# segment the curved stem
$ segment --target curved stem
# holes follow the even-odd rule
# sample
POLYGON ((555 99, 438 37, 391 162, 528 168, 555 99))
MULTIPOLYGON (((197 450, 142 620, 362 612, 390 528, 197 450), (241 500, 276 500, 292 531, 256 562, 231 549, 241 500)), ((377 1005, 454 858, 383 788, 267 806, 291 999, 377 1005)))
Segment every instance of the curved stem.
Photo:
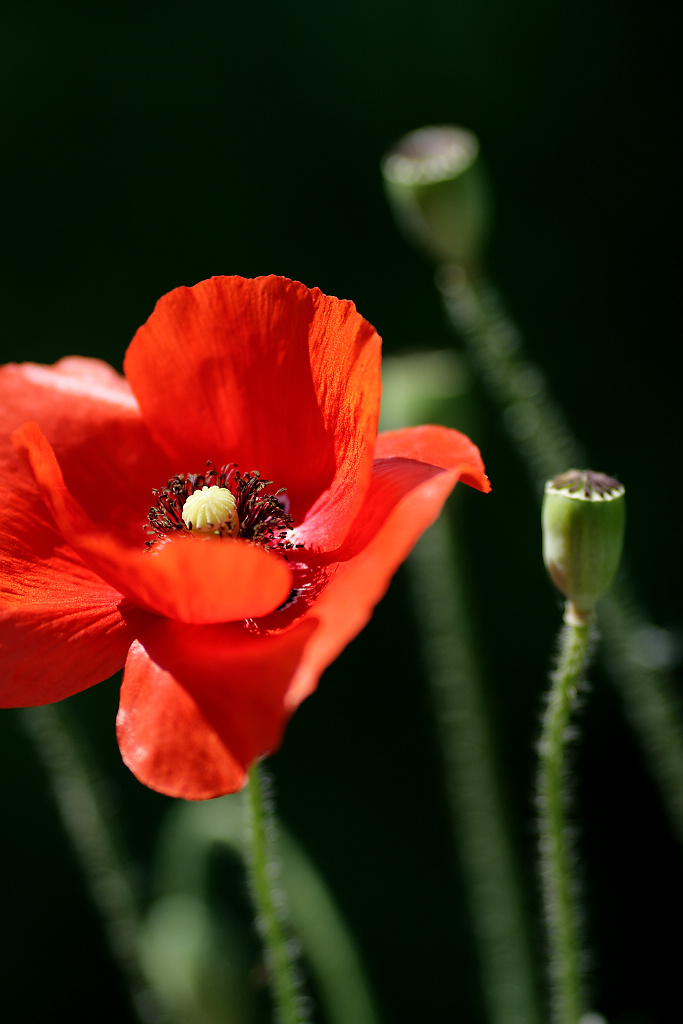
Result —
POLYGON ((495 743, 467 622, 467 605, 460 581, 456 538, 445 514, 425 534, 409 558, 416 592, 416 608, 424 640, 425 656, 441 741, 453 830, 465 877, 478 949, 483 993, 491 1024, 536 1024, 540 1019, 534 968, 514 853, 505 815, 505 801, 497 775, 495 743))
POLYGON ((680 696, 672 684, 668 668, 676 656, 671 633, 649 623, 622 579, 600 602, 601 645, 607 665, 614 679, 619 681, 626 716, 633 731, 639 738, 653 777, 658 784, 663 803, 679 841, 683 846, 683 719, 680 696))
POLYGON ((590 625, 565 624, 561 636, 561 653, 558 667, 552 675, 543 721, 539 750, 540 758, 537 787, 539 818, 540 864, 542 891, 549 946, 553 1018, 554 1024, 579 1024, 584 1008, 579 920, 570 836, 567 824, 567 770, 566 759, 571 717, 588 660, 591 631, 590 625))
POLYGON ((501 408, 505 427, 522 455, 533 480, 541 490, 546 480, 572 466, 585 464, 585 455, 577 439, 573 437, 561 411, 552 397, 543 370, 525 357, 519 331, 508 315, 500 297, 489 283, 469 279, 462 267, 444 266, 439 271, 437 282, 450 320, 465 342, 470 357, 489 392, 501 408))
POLYGON ((95 770, 88 762, 75 734, 63 704, 23 709, 20 718, 45 767, 64 828, 79 859, 93 903, 100 913, 110 950, 126 981, 131 1000, 140 1021, 146 1024, 159 1024, 166 1020, 141 969, 139 959, 140 909, 129 865, 121 854, 111 815, 106 813, 107 801, 100 791, 95 770))
POLYGON ((246 835, 246 857, 251 894, 257 916, 256 924, 263 941, 270 986, 279 1024, 307 1024, 306 999, 301 990, 301 985, 294 959, 296 943, 289 933, 283 891, 274 885, 278 867, 274 854, 275 827, 269 776, 258 762, 250 769, 247 791, 248 817, 246 835))

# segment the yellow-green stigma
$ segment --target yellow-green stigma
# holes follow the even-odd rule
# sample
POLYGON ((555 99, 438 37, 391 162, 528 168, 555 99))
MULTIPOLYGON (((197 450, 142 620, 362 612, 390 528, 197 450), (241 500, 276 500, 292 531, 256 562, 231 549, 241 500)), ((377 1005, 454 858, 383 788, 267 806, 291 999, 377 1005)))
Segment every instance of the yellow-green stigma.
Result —
POLYGON ((182 519, 188 529, 198 532, 237 536, 239 532, 239 523, 235 497, 229 489, 215 485, 205 486, 189 495, 182 508, 182 519))

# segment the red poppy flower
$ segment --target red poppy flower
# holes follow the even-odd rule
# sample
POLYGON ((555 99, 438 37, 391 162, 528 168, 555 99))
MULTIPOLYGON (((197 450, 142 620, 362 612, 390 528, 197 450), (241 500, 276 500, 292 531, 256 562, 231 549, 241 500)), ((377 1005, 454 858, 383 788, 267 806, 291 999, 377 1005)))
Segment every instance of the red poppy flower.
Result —
POLYGON ((218 277, 165 295, 127 350, 124 378, 99 360, 69 357, 50 367, 33 364, 9 365, 0 372, 0 467, 5 495, 0 508, 0 640, 3 668, 0 702, 3 706, 27 706, 59 701, 124 669, 117 729, 122 758, 143 783, 170 795, 199 800, 239 789, 253 760, 277 748, 290 713, 315 689, 320 674, 366 623, 399 564, 438 513, 458 479, 487 492, 489 486, 478 451, 466 436, 432 425, 376 435, 380 397, 380 338, 352 305, 277 276, 251 280, 218 277))

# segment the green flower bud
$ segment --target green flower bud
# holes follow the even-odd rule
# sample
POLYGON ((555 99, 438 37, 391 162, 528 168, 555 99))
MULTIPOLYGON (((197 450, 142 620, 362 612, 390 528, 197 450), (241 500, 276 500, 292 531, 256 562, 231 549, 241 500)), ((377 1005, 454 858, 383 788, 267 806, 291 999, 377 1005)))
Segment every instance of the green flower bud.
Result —
POLYGON ((408 237, 438 260, 454 261, 470 270, 478 268, 482 248, 488 234, 490 205, 488 184, 479 159, 479 144, 475 135, 463 128, 445 125, 425 127, 403 137, 383 159, 382 168, 386 192, 397 221, 408 237))
POLYGON ((625 489, 616 479, 590 470, 569 470, 546 483, 542 514, 544 563, 555 585, 567 598, 565 620, 573 624, 583 624, 591 619, 597 601, 611 586, 620 564, 625 526, 625 489))

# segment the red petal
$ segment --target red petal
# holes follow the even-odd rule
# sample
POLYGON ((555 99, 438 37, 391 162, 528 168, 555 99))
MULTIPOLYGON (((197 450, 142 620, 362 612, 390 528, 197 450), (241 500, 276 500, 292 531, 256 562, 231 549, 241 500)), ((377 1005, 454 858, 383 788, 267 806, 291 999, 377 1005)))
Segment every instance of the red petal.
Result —
POLYGON ((467 436, 457 431, 439 426, 427 425, 384 432, 378 435, 374 458, 405 457, 459 472, 459 480, 485 493, 491 490, 479 449, 467 436))
POLYGON ((183 469, 200 471, 209 457, 217 464, 236 461, 244 472, 256 469, 278 486, 287 488, 295 521, 300 524, 312 505, 316 513, 306 536, 316 533, 319 545, 328 547, 340 543, 358 509, 369 482, 380 398, 380 341, 372 327, 356 312, 354 304, 325 296, 298 283, 274 276, 252 280, 231 277, 206 280, 192 288, 178 288, 161 299, 147 323, 137 332, 126 356, 125 371, 151 431, 159 444, 180 459, 183 469))
POLYGON ((10 365, 0 369, 0 448, 9 449, 9 434, 27 421, 36 421, 53 446, 70 491, 94 521, 111 531, 127 537, 130 543, 138 543, 152 500, 152 487, 162 487, 178 469, 152 442, 128 383, 107 364, 95 359, 68 357, 51 366, 32 364, 10 365))
MULTIPOLYGON (((24 707, 53 703, 107 679, 123 666, 127 651, 135 635, 135 616, 131 609, 124 620, 120 612, 121 597, 83 568, 70 561, 68 557, 55 554, 51 560, 40 567, 43 571, 31 571, 29 578, 34 593, 25 593, 20 600, 3 595, 0 610, 0 656, 2 660, 2 676, 0 680, 0 707, 24 707)), ((138 619, 147 614, 137 609, 138 619)))
POLYGON ((67 489, 58 463, 50 446, 35 424, 27 424, 15 433, 15 444, 29 462, 48 508, 65 539, 91 569, 121 593, 150 611, 186 622, 211 623, 242 619, 266 614, 283 602, 289 593, 291 574, 283 559, 244 542, 211 538, 182 538, 170 540, 149 552, 129 548, 97 528, 67 489))
MULTIPOLYGON (((377 450, 382 453, 419 452, 426 462, 400 457, 378 459, 364 507, 345 543, 336 554, 340 564, 329 567, 334 575, 311 610, 320 624, 304 651, 302 662, 288 694, 288 701, 294 708, 313 690, 322 671, 366 624, 375 606, 384 594, 393 575, 424 531, 438 516, 448 496, 461 476, 484 490, 488 485, 477 449, 463 436, 439 427, 423 427, 398 431, 382 436, 377 450)), ((266 617, 264 623, 271 624, 276 617, 266 617)))
POLYGON ((108 678, 123 665, 127 650, 135 634, 135 617, 131 612, 124 622, 119 607, 123 598, 87 568, 54 528, 41 497, 23 465, 19 463, 7 478, 12 488, 0 510, 0 696, 0 706, 29 706, 57 701, 108 678))
POLYGON ((60 700, 109 677, 122 666, 134 634, 131 622, 124 622, 118 608, 123 597, 92 573, 58 533, 32 476, 9 442, 9 429, 16 415, 22 415, 38 394, 46 394, 44 387, 28 383, 23 371, 28 369, 40 375, 47 367, 7 367, 0 371, 0 469, 4 488, 0 511, 0 699, 2 706, 28 706, 60 700))
POLYGON ((371 478, 381 395, 381 340, 372 327, 358 315, 353 304, 323 295, 315 289, 315 315, 309 341, 313 376, 318 401, 323 413, 327 430, 333 433, 337 471, 333 483, 319 498, 308 513, 300 538, 320 550, 331 550, 346 536, 355 517, 362 507, 371 478))
POLYGON ((245 784, 245 771, 226 748, 218 734, 205 719, 193 698, 172 676, 154 663, 137 641, 132 645, 126 662, 120 708, 117 718, 117 732, 122 759, 142 783, 166 795, 195 799, 202 799, 237 791, 245 784))
POLYGON ((123 760, 142 783, 167 795, 191 799, 206 799, 241 789, 250 763, 278 746, 291 709, 285 705, 284 697, 306 640, 316 626, 312 620, 276 637, 254 636, 239 626, 188 627, 160 619, 142 633, 143 644, 133 644, 126 665, 116 728, 123 760))

